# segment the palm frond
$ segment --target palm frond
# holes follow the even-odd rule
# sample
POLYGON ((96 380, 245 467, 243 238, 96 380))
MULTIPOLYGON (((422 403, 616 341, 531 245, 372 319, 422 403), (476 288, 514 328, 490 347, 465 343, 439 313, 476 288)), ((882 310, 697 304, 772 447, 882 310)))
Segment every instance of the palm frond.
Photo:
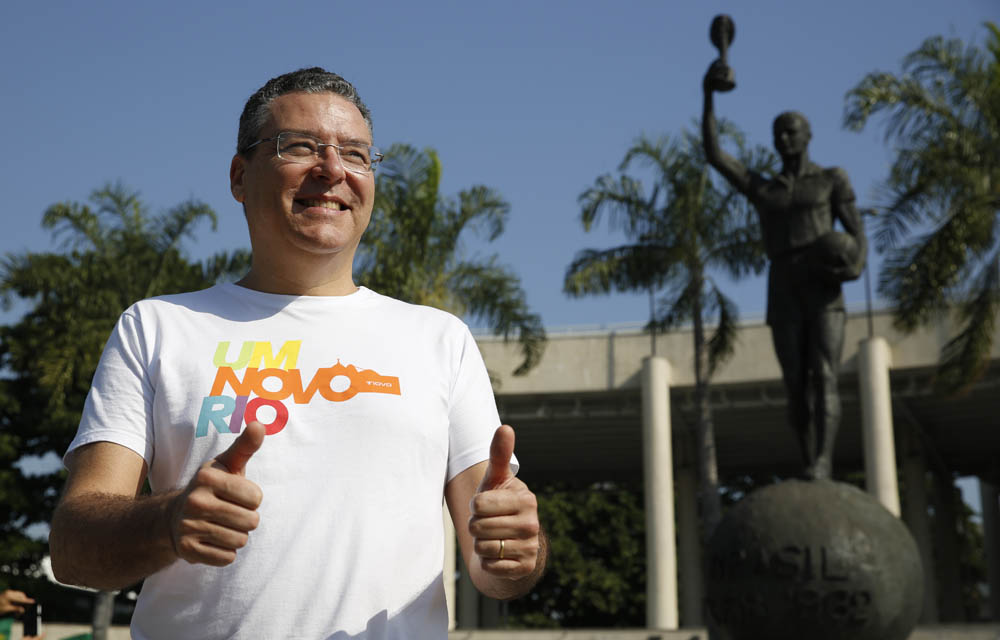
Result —
POLYGON ((129 189, 120 182, 107 184, 93 191, 89 199, 96 206, 98 214, 112 218, 124 234, 136 236, 147 234, 147 223, 150 219, 149 212, 141 199, 138 191, 129 189))
POLYGON ((677 327, 687 321, 693 319, 697 303, 702 294, 701 281, 691 278, 676 282, 674 287, 658 300, 653 320, 649 323, 648 328, 663 331, 667 331, 677 327))
POLYGON ((564 292, 574 297, 592 294, 605 294, 615 291, 640 291, 652 288, 657 289, 674 273, 665 266, 677 263, 677 255, 684 249, 665 245, 643 244, 631 244, 604 250, 585 249, 579 252, 567 269, 564 281, 564 292))
POLYGON ((151 223, 154 227, 153 238, 154 244, 161 250, 179 246, 184 238, 194 238, 194 226, 202 220, 208 220, 212 231, 217 231, 218 217, 214 210, 206 204, 194 199, 190 199, 172 208, 151 223))
POLYGON ((459 193, 458 220, 457 228, 462 229, 467 227, 482 231, 487 240, 491 242, 497 239, 504 231, 505 225, 510 212, 510 205, 499 193, 492 189, 481 185, 476 185, 459 193))
POLYGON ((640 136, 627 151, 618 168, 621 173, 637 164, 641 166, 654 169, 657 175, 666 176, 673 173, 679 154, 679 145, 668 136, 662 136, 654 140, 646 136, 640 136))
POLYGON ((942 348, 939 368, 935 377, 935 387, 938 391, 951 395, 959 394, 967 389, 984 371, 989 362, 988 356, 1000 311, 1000 251, 985 266, 976 282, 973 295, 959 307, 959 316, 962 330, 942 348))
POLYGON ((739 279, 752 273, 759 274, 763 272, 767 265, 767 261, 759 226, 742 226, 730 229, 706 254, 706 264, 711 267, 722 269, 734 279, 739 279))
POLYGON ((42 227, 53 231, 54 237, 58 239, 61 235, 70 235, 62 239, 63 247, 80 249, 86 247, 102 250, 105 238, 105 231, 96 215, 89 207, 72 202, 56 203, 47 208, 42 217, 42 227))
POLYGON ((708 377, 712 376, 720 365, 733 355, 737 339, 738 329, 736 321, 738 312, 734 302, 722 293, 718 287, 712 285, 708 293, 708 299, 711 303, 709 308, 717 314, 717 324, 708 343, 708 377))
POLYGON ((920 224, 926 215, 927 186, 922 183, 909 185, 900 183, 887 185, 883 185, 880 189, 884 195, 879 199, 890 202, 888 205, 877 207, 878 214, 873 230, 873 244, 880 253, 895 249, 904 241, 910 229, 920 224))
POLYGON ((908 332, 929 321, 933 315, 945 309, 948 303, 948 290, 959 280, 957 262, 962 259, 962 248, 954 241, 953 226, 946 225, 935 233, 926 234, 913 243, 893 251, 885 257, 878 287, 879 292, 896 305, 895 325, 900 329, 908 332))
POLYGON ((578 199, 581 209, 581 222, 585 230, 589 231, 602 215, 606 215, 610 218, 609 223, 611 227, 623 230, 626 234, 641 233, 649 228, 651 220, 647 199, 643 196, 642 183, 624 174, 616 179, 609 175, 599 176, 593 186, 582 193, 578 199))
POLYGON ((502 336, 506 342, 515 336, 521 348, 522 361, 514 371, 513 375, 523 375, 535 367, 543 355, 546 342, 546 334, 539 315, 531 312, 519 279, 513 272, 496 264, 495 259, 483 263, 463 262, 457 265, 448 279, 448 287, 465 303, 467 312, 470 316, 486 321, 496 336, 502 336))

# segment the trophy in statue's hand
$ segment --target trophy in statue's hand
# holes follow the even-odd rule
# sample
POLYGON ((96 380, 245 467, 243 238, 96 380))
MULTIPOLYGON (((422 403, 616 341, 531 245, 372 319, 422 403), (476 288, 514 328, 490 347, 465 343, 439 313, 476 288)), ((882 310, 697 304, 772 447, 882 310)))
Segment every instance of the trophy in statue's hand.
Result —
POLYGON ((727 62, 727 51, 734 38, 735 30, 732 18, 725 14, 720 14, 713 19, 710 29, 710 40, 719 51, 720 57, 712 63, 704 78, 704 87, 706 91, 727 92, 732 90, 735 86, 734 72, 727 62))

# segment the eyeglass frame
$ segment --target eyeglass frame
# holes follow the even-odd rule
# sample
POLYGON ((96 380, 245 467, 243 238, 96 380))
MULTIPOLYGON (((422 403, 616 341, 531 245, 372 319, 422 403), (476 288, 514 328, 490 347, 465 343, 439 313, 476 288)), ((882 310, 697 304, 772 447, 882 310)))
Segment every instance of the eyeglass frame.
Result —
MULTIPOLYGON (((281 131, 274 136, 257 140, 242 150, 241 154, 245 154, 260 144, 271 141, 277 141, 284 135, 297 135, 307 137, 315 140, 318 148, 314 155, 317 162, 321 162, 323 149, 330 146, 336 150, 338 159, 345 170, 354 173, 360 172, 348 168, 342 156, 343 145, 332 143, 325 143, 315 136, 307 133, 296 131, 281 131)), ((377 146, 361 144, 369 149, 371 158, 368 169, 359 174, 363 175, 374 174, 377 165, 384 159, 384 155, 377 146)), ((306 162, 298 162, 282 156, 276 142, 275 153, 278 158, 296 164, 309 164, 306 162)))

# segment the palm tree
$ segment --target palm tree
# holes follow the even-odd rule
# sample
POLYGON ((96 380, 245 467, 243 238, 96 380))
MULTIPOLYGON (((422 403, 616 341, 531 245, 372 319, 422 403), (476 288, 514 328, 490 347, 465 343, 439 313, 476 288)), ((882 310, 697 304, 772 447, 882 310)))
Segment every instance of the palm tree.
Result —
POLYGON ((988 52, 956 39, 931 37, 904 59, 900 76, 884 72, 870 73, 848 93, 844 121, 847 128, 860 131, 876 113, 886 116, 886 137, 898 151, 884 186, 880 217, 876 222, 875 247, 886 256, 880 277, 879 291, 896 306, 895 323, 901 330, 912 331, 942 311, 957 307, 959 330, 942 350, 937 382, 940 390, 954 392, 971 383, 986 368, 1000 303, 1000 49, 1000 27, 988 22, 988 52))
POLYGON ((42 393, 49 416, 42 424, 57 422, 60 438, 76 430, 83 401, 106 338, 122 311, 137 300, 156 295, 205 288, 221 278, 243 275, 250 262, 247 251, 217 254, 202 264, 189 262, 179 247, 201 221, 208 220, 214 229, 218 220, 214 211, 203 203, 188 200, 159 216, 152 216, 137 194, 118 184, 95 190, 89 199, 93 207, 72 202, 55 204, 45 211, 41 225, 63 239, 65 253, 28 253, 6 256, 0 263, 0 294, 7 303, 16 297, 33 302, 33 307, 16 327, 3 327, 4 342, 9 346, 2 363, 11 370, 37 373, 37 390, 42 393), (46 338, 35 344, 31 336, 46 338))
POLYGON ((447 198, 440 194, 441 164, 434 149, 418 150, 407 144, 394 144, 387 152, 377 177, 375 205, 371 225, 363 237, 358 256, 357 279, 378 292, 409 302, 437 307, 459 315, 485 320, 496 334, 508 339, 516 334, 524 358, 513 374, 521 376, 537 364, 543 352, 546 336, 539 316, 529 310, 518 276, 492 256, 483 260, 464 259, 461 254, 461 240, 466 230, 481 231, 490 242, 502 235, 510 206, 498 193, 480 184, 459 192, 457 197, 447 198))
MULTIPOLYGON (((25 573, 36 569, 46 546, 25 536, 27 526, 49 520, 65 476, 58 470, 43 475, 27 474, 13 464, 23 456, 62 455, 75 434, 87 392, 107 337, 121 313, 134 301, 155 295, 205 288, 218 280, 244 274, 249 265, 249 252, 219 253, 203 263, 189 262, 181 252, 181 243, 204 219, 216 226, 216 214, 205 204, 189 200, 159 216, 152 216, 137 194, 119 185, 108 185, 90 195, 91 206, 71 202, 53 205, 43 214, 42 225, 65 240, 65 253, 28 253, 5 256, 0 262, 0 295, 7 306, 18 298, 30 307, 17 323, 0 328, 0 366, 7 375, 0 379, 0 513, 0 563, 25 573)), ((98 612, 110 617, 109 594, 100 594, 98 612)), ((107 620, 95 614, 95 630, 106 626, 107 620)))
MULTIPOLYGON (((713 180, 698 137, 686 131, 677 139, 640 137, 626 153, 617 176, 603 175, 579 197, 582 224, 588 232, 603 214, 609 214, 612 225, 622 229, 630 243, 609 249, 580 251, 566 272, 564 290, 570 295, 606 294, 612 291, 665 291, 652 310, 648 330, 664 330, 689 321, 693 324, 697 448, 703 537, 705 542, 721 518, 713 423, 708 394, 710 380, 717 367, 733 352, 736 335, 736 305, 723 293, 711 275, 722 270, 734 278, 762 271, 766 263, 759 231, 748 202, 725 184, 721 189, 713 180), (635 166, 652 172, 653 185, 647 192, 640 180, 624 173, 635 166), (707 325, 714 320, 714 332, 707 338, 707 325)), ((763 171, 774 164, 773 155, 761 146, 747 151, 742 135, 727 123, 721 123, 721 133, 735 144, 746 167, 763 171)))

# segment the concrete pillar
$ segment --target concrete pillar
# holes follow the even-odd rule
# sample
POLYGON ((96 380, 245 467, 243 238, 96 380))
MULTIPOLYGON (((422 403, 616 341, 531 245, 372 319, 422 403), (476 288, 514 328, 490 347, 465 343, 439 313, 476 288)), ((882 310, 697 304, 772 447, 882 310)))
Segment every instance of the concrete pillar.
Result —
POLYGON ((678 625, 678 608, 672 451, 669 396, 670 368, 668 361, 664 357, 651 356, 643 359, 642 377, 643 463, 645 494, 647 571, 647 627, 653 629, 676 629, 678 625))
POLYGON ((702 555, 699 527, 697 492, 697 476, 694 467, 687 466, 676 469, 676 486, 678 542, 677 554, 680 584, 680 622, 685 627, 703 627, 702 602, 704 593, 702 555))
POLYGON ((926 489, 926 466, 922 451, 911 435, 907 444, 902 468, 904 489, 902 517, 917 544, 924 572, 924 603, 919 621, 923 624, 934 623, 939 621, 935 575, 933 545, 928 508, 928 501, 926 489))
POLYGON ((448 508, 445 504, 443 508, 444 534, 444 547, 443 580, 449 618, 449 631, 456 628, 456 590, 457 580, 456 567, 457 553, 456 548, 457 544, 455 528, 448 508))
POLYGON ((889 384, 889 367, 891 363, 891 356, 887 342, 881 337, 872 337, 861 341, 859 345, 858 365, 865 465, 867 489, 886 509, 898 517, 900 513, 900 508, 895 451, 893 433, 891 396, 889 384))
POLYGON ((473 583, 464 561, 460 565, 457 599, 457 628, 470 630, 480 628, 479 603, 480 595, 473 583))
POLYGON ((989 590, 989 596, 990 620, 995 621, 1000 621, 1000 503, 1000 493, 995 485, 979 479, 980 491, 983 512, 982 516, 984 539, 984 553, 986 564, 987 582, 989 590))

